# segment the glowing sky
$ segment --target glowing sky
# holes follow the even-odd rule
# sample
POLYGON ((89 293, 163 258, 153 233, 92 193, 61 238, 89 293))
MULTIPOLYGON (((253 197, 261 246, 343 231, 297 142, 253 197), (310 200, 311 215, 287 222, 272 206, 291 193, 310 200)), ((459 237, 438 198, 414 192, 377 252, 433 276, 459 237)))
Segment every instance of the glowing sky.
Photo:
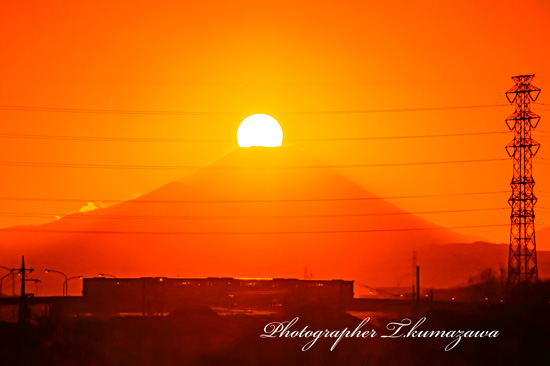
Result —
MULTIPOLYGON (((405 136, 506 130, 504 119, 514 110, 510 107, 414 112, 369 113, 319 113, 323 112, 505 104, 504 92, 513 85, 510 76, 522 73, 536 73, 533 84, 542 88, 540 103, 550 103, 550 49, 550 3, 541 0, 515 1, 405 1, 377 2, 363 1, 269 2, 261 1, 194 1, 81 1, 3 1, 0 5, 0 36, 3 56, 0 60, 0 105, 94 109, 93 113, 20 111, 0 109, 1 133, 76 136, 214 139, 209 142, 141 142, 0 138, 0 161, 137 165, 205 165, 236 147, 235 130, 247 115, 265 112, 281 123, 286 143, 301 148, 328 164, 368 164, 506 158, 504 147, 513 134, 442 138, 357 141, 297 141, 306 138, 405 136), (106 109, 129 111, 178 111, 192 114, 97 113, 106 109)), ((0 197, 83 197, 83 202, 0 201, 0 212, 45 213, 66 213, 102 199, 130 199, 186 174, 179 170, 50 168, 0 165, 0 197)), ((340 169, 342 173, 370 191, 383 196, 510 190, 511 161, 485 163, 340 169)), ((442 199, 411 199, 394 202, 408 211, 507 207, 507 193, 442 199)), ((508 210, 486 212, 425 215, 430 221, 449 226, 509 223, 508 210)), ((508 241, 508 228, 482 228, 463 232, 500 242, 508 241)), ((550 170, 541 164, 535 166, 536 187, 550 192, 550 170)), ((0 226, 44 222, 45 218, 0 216, 0 226)), ((540 129, 550 131, 550 107, 539 106, 540 129)), ((534 136, 543 145, 538 156, 550 158, 548 133, 534 136)), ((550 211, 537 211, 537 224, 549 225, 550 211)), ((550 197, 540 196, 539 207, 550 207, 550 197)))

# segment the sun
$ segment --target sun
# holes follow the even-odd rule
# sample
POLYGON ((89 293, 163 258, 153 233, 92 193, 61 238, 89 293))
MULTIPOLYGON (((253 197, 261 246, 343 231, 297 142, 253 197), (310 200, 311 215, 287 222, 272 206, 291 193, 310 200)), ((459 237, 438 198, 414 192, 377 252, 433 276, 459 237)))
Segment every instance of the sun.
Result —
POLYGON ((242 121, 237 131, 237 139, 240 147, 262 146, 269 147, 277 147, 282 145, 283 135, 282 129, 278 122, 271 116, 263 114, 255 114, 250 116, 249 116, 242 121))

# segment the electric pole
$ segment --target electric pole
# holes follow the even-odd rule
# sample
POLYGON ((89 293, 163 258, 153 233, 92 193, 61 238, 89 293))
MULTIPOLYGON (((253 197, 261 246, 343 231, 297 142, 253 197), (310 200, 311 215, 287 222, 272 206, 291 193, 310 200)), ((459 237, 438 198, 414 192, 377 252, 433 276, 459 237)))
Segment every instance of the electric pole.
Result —
MULTIPOLYGON (((412 297, 415 298, 415 278, 414 274, 416 270, 417 264, 417 252, 415 251, 413 251, 412 264, 412 274, 413 272, 412 281, 412 297)), ((418 291, 418 285, 416 290, 418 291)))
POLYGON ((416 266, 416 300, 418 304, 420 301, 420 267, 418 266, 416 266))
POLYGON ((21 323, 29 317, 29 313, 26 302, 26 293, 25 286, 26 282, 25 275, 27 271, 30 273, 35 269, 26 269, 25 266, 24 256, 22 256, 22 264, 21 268, 13 270, 22 276, 21 282, 20 305, 19 304, 18 321, 21 323))
POLYGON ((532 176, 532 159, 541 145, 532 139, 531 134, 532 129, 536 128, 541 117, 530 111, 530 102, 535 101, 540 93, 540 89, 530 84, 535 75, 519 75, 511 78, 516 84, 505 93, 509 102, 515 106, 515 112, 506 119, 507 126, 514 134, 514 138, 506 147, 506 151, 513 161, 513 177, 511 182, 512 194, 508 200, 511 207, 511 224, 508 271, 508 283, 516 283, 524 281, 534 281, 538 279, 538 275, 534 221, 535 217, 534 209, 537 199, 533 192, 535 182, 532 176))

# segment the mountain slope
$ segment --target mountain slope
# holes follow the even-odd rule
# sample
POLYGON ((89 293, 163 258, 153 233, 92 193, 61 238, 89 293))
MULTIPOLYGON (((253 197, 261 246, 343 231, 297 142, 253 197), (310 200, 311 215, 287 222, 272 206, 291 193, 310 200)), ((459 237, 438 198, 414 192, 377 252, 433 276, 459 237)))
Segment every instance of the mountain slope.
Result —
POLYGON ((18 256, 24 254, 35 263, 77 274, 91 275, 100 272, 114 273, 118 276, 145 276, 149 275, 182 276, 302 277, 305 266, 318 278, 339 278, 356 279, 373 284, 393 284, 404 270, 409 270, 412 251, 421 246, 460 242, 463 238, 455 233, 401 210, 392 204, 369 193, 330 169, 292 168, 297 166, 308 167, 321 165, 299 150, 282 147, 278 148, 240 148, 210 165, 192 172, 178 182, 172 182, 136 199, 106 208, 83 213, 72 214, 54 222, 37 226, 0 230, 1 253, 4 258, 15 262, 18 256), (261 202, 215 202, 211 201, 265 201, 261 202), (313 201, 320 199, 340 199, 328 201, 313 201), (436 230, 416 230, 423 228, 436 228, 436 230))

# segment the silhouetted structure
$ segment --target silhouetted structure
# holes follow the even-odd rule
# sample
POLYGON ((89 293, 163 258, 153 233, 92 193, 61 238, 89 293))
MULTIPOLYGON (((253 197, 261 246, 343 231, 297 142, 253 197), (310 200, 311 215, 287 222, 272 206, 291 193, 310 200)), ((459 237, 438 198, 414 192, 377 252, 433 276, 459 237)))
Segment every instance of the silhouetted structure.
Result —
POLYGON ((15 272, 21 275, 21 286, 19 306, 18 317, 18 322, 21 323, 30 318, 30 312, 27 306, 26 281, 27 281, 26 276, 26 272, 32 273, 34 269, 29 269, 25 268, 25 263, 24 256, 22 256, 22 263, 21 268, 17 269, 12 269, 12 272, 15 272))
POLYGON ((512 194, 508 201, 512 209, 511 216, 511 225, 508 272, 508 281, 513 283, 538 279, 537 261, 534 218, 535 220, 534 207, 537 200, 533 192, 535 182, 532 176, 532 158, 538 151, 540 144, 532 139, 531 132, 538 124, 540 117, 529 110, 531 100, 536 101, 541 90, 530 83, 534 75, 519 75, 511 78, 517 84, 506 92, 506 96, 509 102, 515 105, 515 112, 506 119, 507 127, 514 132, 514 138, 506 147, 507 152, 513 160, 513 178, 511 182, 512 194))
POLYGON ((335 280, 324 281, 316 280, 240 278, 207 278, 203 279, 191 278, 84 278, 83 283, 83 298, 92 313, 114 314, 119 313, 150 315, 162 315, 171 312, 181 306, 204 306, 232 309, 277 309, 290 304, 295 307, 297 304, 320 303, 337 306, 345 304, 353 300, 353 281, 335 280))

